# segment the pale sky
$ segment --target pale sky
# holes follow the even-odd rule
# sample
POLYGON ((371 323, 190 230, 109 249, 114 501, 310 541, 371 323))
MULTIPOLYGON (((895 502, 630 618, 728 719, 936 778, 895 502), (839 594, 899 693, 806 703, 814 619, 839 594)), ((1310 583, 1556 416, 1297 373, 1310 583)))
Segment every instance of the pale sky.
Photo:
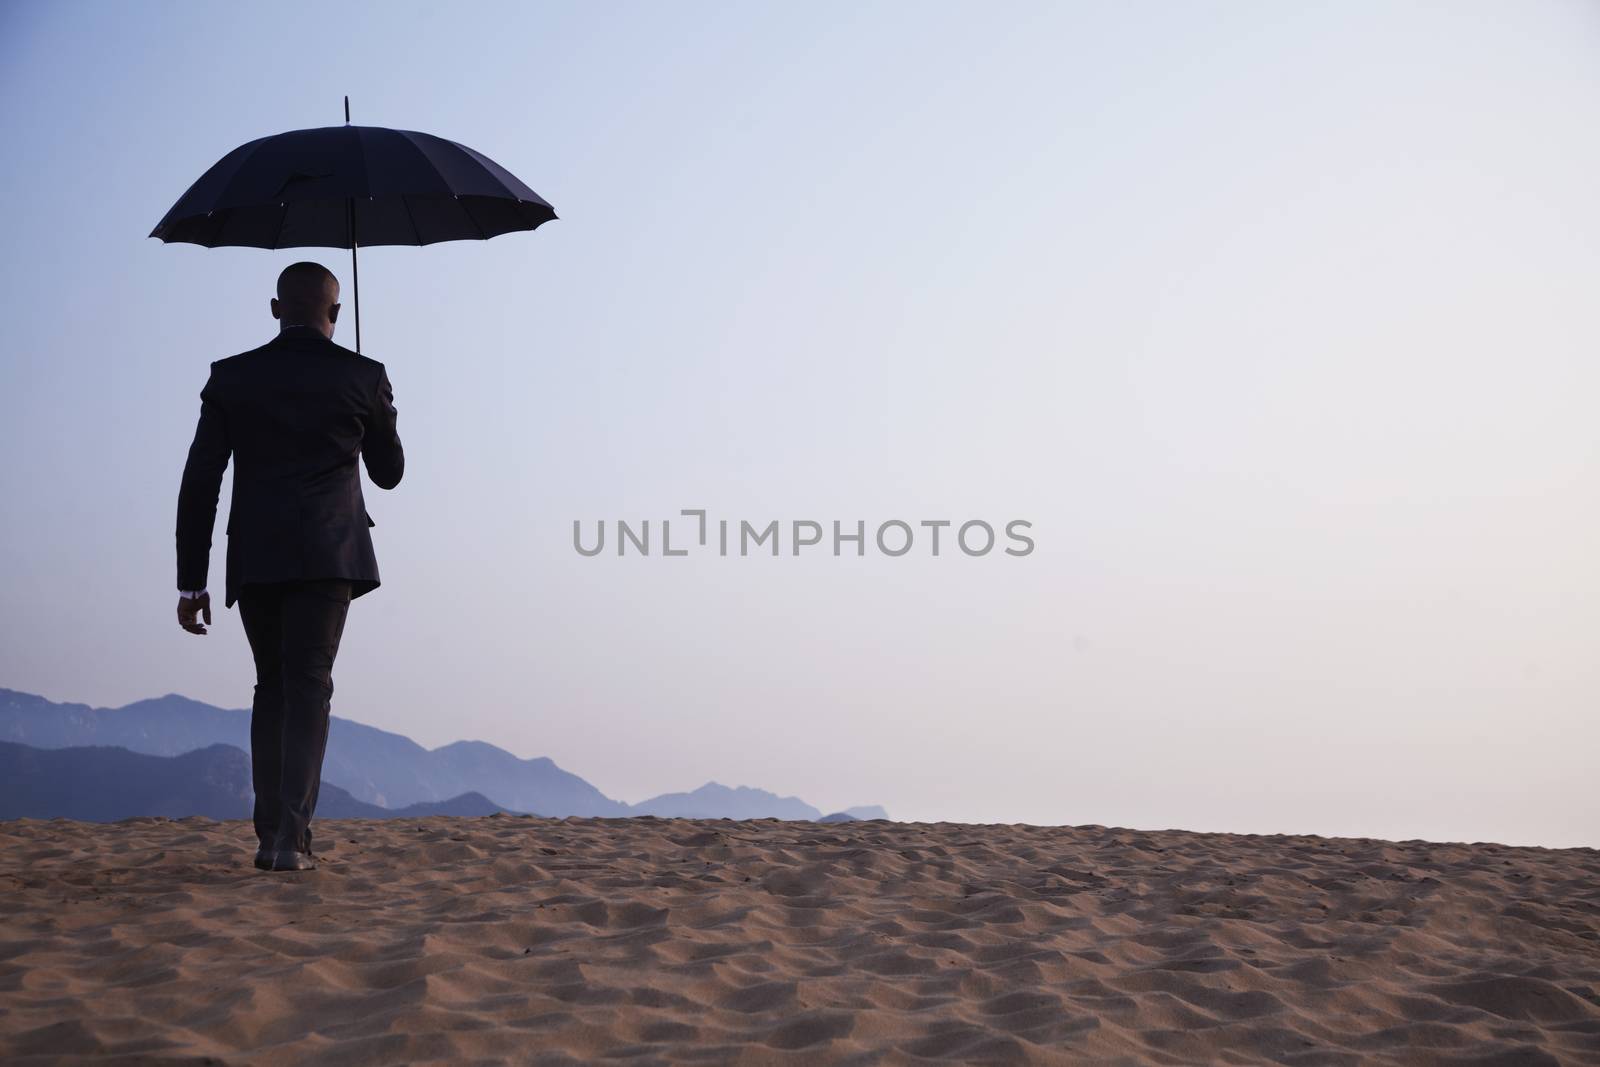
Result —
MULTIPOLYGON (((234 610, 199 640, 173 622, 174 500, 208 362, 267 341, 272 280, 294 258, 319 258, 348 282, 348 253, 171 247, 144 237, 193 179, 235 145, 274 131, 338 123, 347 92, 358 123, 430 131, 486 152, 555 205, 560 221, 492 241, 372 250, 362 257, 364 351, 389 366, 409 463, 398 491, 366 490, 384 587, 354 604, 336 671, 335 713, 437 745, 472 737, 554 761, 628 802, 714 780, 796 794, 824 809, 881 802, 895 817, 1600 845, 1592 756, 1600 747, 1600 366, 1600 5, 1584 2, 906 3, 307 5, 273 17, 261 6, 4 3, 0 12, 0 194, 8 222, 0 276, 0 495, 0 686, 104 706, 174 691, 228 707, 249 703, 251 659, 234 610), (672 518, 686 507, 734 521, 1030 520, 1032 555, 864 557, 579 557, 570 524, 672 518)), ((224 539, 219 518, 210 585, 222 589, 224 539)))

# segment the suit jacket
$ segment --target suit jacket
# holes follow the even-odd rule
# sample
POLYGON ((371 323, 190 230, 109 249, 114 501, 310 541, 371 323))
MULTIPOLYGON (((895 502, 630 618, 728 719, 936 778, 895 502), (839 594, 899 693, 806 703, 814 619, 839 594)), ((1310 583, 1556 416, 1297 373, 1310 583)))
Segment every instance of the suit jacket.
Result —
POLYGON ((227 538, 226 604, 232 606, 244 584, 310 579, 349 578, 357 597, 380 585, 357 462, 360 455, 374 484, 387 490, 399 484, 405 466, 391 387, 384 365, 339 346, 309 327, 290 327, 261 348, 214 362, 201 396, 201 413, 180 486, 176 529, 178 589, 206 588, 211 543, 222 476, 232 455, 235 467, 227 538))

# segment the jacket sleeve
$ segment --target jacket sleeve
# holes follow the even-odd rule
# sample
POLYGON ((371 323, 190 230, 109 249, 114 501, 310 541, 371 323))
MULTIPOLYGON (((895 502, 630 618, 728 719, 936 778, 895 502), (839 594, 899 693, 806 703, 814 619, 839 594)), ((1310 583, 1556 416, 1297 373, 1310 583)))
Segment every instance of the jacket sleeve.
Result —
POLYGON ((231 445, 224 412, 217 401, 215 368, 201 395, 201 412, 180 485, 176 523, 177 585, 178 590, 197 590, 206 588, 213 531, 221 482, 231 454, 231 445))
POLYGON ((362 453, 368 474, 374 484, 383 489, 394 489, 402 479, 404 468, 404 453, 397 430, 397 410, 394 404, 392 387, 385 368, 380 365, 377 382, 364 432, 362 453))

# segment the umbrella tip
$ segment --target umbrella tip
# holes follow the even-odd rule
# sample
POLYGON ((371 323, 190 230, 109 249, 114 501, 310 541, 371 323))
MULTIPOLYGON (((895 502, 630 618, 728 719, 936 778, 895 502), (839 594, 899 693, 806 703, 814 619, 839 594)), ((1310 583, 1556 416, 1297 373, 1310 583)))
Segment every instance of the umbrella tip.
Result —
POLYGON ((350 108, 348 95, 344 95, 344 104, 345 124, 350 125, 350 108))

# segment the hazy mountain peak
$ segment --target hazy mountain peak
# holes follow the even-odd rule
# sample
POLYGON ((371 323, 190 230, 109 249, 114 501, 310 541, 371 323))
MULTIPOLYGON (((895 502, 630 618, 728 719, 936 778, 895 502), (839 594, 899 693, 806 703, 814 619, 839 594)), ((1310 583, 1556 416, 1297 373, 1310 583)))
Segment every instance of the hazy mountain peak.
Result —
POLYGON ((728 787, 711 780, 692 792, 663 794, 631 806, 630 814, 696 818, 771 818, 817 820, 821 815, 820 811, 796 797, 780 797, 768 791, 748 786, 728 787))

